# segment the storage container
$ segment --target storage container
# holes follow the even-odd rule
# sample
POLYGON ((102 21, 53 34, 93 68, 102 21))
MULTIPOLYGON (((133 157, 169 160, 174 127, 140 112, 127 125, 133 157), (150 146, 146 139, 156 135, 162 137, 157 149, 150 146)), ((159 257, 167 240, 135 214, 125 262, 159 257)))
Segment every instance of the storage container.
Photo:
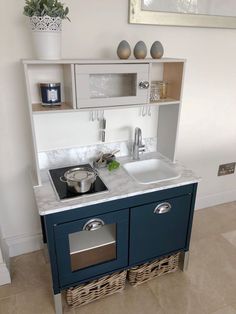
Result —
POLYGON ((179 264, 180 252, 175 254, 166 256, 166 257, 149 262, 142 265, 131 268, 128 272, 128 280, 132 286, 136 286, 149 280, 155 277, 163 275, 168 273, 175 272, 178 268, 179 264))
POLYGON ((59 83, 40 83, 40 88, 42 103, 43 106, 60 105, 61 105, 61 84, 59 83))
POLYGON ((66 298, 68 305, 74 307, 78 307, 99 299, 112 294, 118 292, 122 291, 125 287, 127 271, 122 271, 120 272, 105 276, 99 279, 77 286, 78 287, 69 288, 66 293, 66 298))

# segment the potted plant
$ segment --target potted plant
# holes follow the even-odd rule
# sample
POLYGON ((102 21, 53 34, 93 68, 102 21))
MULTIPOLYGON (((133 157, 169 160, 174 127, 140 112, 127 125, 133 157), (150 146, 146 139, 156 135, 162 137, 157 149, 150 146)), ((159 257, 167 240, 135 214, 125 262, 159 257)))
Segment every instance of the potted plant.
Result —
POLYGON ((67 19, 69 20, 68 16, 69 11, 68 7, 65 7, 60 1, 56 0, 26 0, 23 13, 25 15, 30 17, 30 21, 36 53, 39 59, 61 59, 61 34, 62 20, 67 19))

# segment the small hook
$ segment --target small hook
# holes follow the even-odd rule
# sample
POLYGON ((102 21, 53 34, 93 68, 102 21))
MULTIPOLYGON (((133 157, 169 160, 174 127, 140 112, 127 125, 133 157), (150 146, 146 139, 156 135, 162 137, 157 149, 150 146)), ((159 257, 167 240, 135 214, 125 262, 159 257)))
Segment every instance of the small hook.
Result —
POLYGON ((148 110, 147 106, 143 106, 142 109, 142 115, 143 117, 147 115, 147 110, 148 110))
POLYGON ((139 108, 139 116, 142 116, 142 107, 144 106, 140 107, 139 108))
POLYGON ((98 121, 100 121, 104 119, 104 110, 101 110, 96 113, 98 113, 97 118, 98 121))
POLYGON ((90 119, 93 123, 95 120, 99 121, 98 111, 97 110, 94 110, 90 111, 90 119))
POLYGON ((90 121, 94 121, 93 118, 93 111, 90 111, 89 114, 89 119, 90 121))

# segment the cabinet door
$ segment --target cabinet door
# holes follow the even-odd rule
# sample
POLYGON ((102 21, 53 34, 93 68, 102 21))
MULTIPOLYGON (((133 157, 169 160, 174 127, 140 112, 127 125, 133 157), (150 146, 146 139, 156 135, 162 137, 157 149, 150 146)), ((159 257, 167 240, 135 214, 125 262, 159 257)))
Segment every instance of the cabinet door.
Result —
POLYGON ((54 226, 54 231, 59 275, 59 279, 61 287, 89 279, 101 274, 127 266, 128 262, 128 209, 79 220, 54 226))
POLYGON ((183 249, 185 247, 187 239, 187 234, 191 202, 191 195, 185 195, 179 197, 132 208, 131 207, 130 230, 130 245, 129 262, 131 265, 175 251, 183 249))
POLYGON ((105 107, 122 105, 126 105, 147 103, 149 98, 149 64, 101 64, 99 65, 75 65, 76 82, 77 108, 86 108, 105 107))

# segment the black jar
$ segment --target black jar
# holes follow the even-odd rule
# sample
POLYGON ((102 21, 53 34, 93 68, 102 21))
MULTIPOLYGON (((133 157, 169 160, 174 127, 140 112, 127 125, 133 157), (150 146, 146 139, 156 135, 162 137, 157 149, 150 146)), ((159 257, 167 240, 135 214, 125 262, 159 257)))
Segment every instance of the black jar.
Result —
POLYGON ((40 83, 40 88, 42 103, 43 106, 60 105, 61 105, 61 84, 59 83, 40 83))

